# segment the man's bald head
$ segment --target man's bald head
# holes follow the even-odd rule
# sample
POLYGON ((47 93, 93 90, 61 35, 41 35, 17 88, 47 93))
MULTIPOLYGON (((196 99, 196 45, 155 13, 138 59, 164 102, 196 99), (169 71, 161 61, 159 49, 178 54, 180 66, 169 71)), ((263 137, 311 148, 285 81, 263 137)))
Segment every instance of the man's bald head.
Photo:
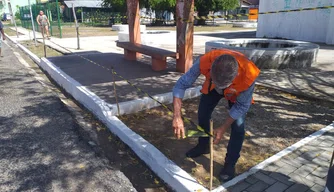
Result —
POLYGON ((212 65, 211 72, 211 77, 213 82, 218 89, 223 89, 231 85, 235 77, 237 76, 238 72, 238 62, 235 57, 232 56, 227 54, 225 54, 216 58, 212 65))

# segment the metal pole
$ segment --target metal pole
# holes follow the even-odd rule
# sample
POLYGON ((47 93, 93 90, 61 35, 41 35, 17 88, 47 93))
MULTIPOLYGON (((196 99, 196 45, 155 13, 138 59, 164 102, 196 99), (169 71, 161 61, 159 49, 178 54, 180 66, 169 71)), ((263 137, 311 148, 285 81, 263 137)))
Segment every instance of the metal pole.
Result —
POLYGON ((30 11, 30 15, 32 24, 33 33, 35 46, 37 46, 37 43, 35 31, 34 18, 33 17, 31 5, 30 0, 28 0, 29 7, 30 11))
POLYGON ((81 8, 81 19, 83 21, 81 21, 83 25, 84 21, 84 15, 83 8, 81 8))
POLYGON ((115 78, 114 76, 115 74, 113 67, 111 67, 112 71, 113 84, 114 88, 114 94, 117 106, 118 112, 119 117, 120 115, 120 107, 118 101, 116 89, 115 78))
POLYGON ((76 15, 75 10, 74 4, 72 2, 72 6, 73 16, 75 21, 75 25, 77 34, 77 49, 79 50, 80 49, 80 45, 79 32, 79 27, 76 15))
POLYGON ((58 0, 56 0, 57 13, 58 23, 58 27, 60 34, 60 38, 62 38, 62 31, 60 23, 60 14, 59 7, 60 9, 59 5, 58 0))
POLYGON ((12 11, 11 3, 9 1, 8 4, 11 17, 12 15, 12 20, 14 23, 16 31, 17 38, 19 38, 19 36, 16 23, 15 16, 12 11))
POLYGON ((46 57, 46 48, 44 34, 45 36, 45 26, 42 26, 42 36, 43 40, 44 52, 44 57, 46 57))

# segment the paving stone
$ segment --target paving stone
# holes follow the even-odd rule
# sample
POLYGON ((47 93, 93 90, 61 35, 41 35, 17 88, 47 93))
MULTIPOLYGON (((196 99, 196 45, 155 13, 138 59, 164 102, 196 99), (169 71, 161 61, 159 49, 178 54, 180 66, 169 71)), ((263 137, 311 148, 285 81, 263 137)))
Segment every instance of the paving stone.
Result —
POLYGON ((308 191, 317 192, 323 192, 325 188, 325 186, 321 186, 321 185, 316 184, 308 191))
POLYGON ((299 150, 296 150, 285 156, 282 158, 289 159, 294 159, 298 157, 304 153, 306 152, 304 150, 302 151, 298 149, 299 150))
POLYGON ((312 164, 312 162, 311 161, 301 157, 298 157, 295 159, 296 163, 303 164, 303 165, 312 164))
POLYGON ((324 152, 318 157, 320 158, 324 158, 322 159, 326 160, 330 161, 332 156, 332 152, 326 152, 328 151, 324 152))
POLYGON ((307 160, 311 161, 316 157, 320 156, 322 152, 323 154, 324 150, 320 150, 319 148, 316 150, 314 150, 306 152, 299 157, 301 157, 307 160))
POLYGON ((333 150, 333 147, 318 147, 321 149, 327 152, 331 152, 332 154, 333 150))
POLYGON ((281 167, 273 163, 271 164, 270 164, 262 169, 263 171, 272 172, 273 172, 279 169, 281 167))
POLYGON ((251 184, 248 183, 244 181, 242 181, 233 186, 227 189, 228 192, 241 192, 243 191, 251 185, 251 184))
POLYGON ((290 178, 294 181, 307 186, 312 187, 315 183, 311 180, 307 179, 304 177, 294 173, 290 173, 292 174, 289 174, 290 178))
POLYGON ((288 186, 290 186, 294 184, 294 182, 290 181, 290 177, 287 176, 283 174, 274 172, 270 174, 271 177, 287 185, 288 186))
POLYGON ((314 171, 317 167, 317 165, 314 165, 310 164, 308 165, 304 165, 293 172, 301 176, 305 177, 314 171))
POLYGON ((256 178, 252 175, 248 177, 244 180, 247 182, 251 184, 254 184, 260 180, 256 178))
POLYGON ((324 178, 320 178, 315 175, 311 174, 309 175, 304 179, 310 180, 315 183, 321 185, 325 186, 326 184, 326 179, 324 178))
POLYGON ((318 159, 318 157, 314 159, 313 158, 312 162, 319 166, 323 167, 327 167, 325 166, 329 167, 330 162, 326 160, 323 159, 325 158, 321 158, 319 157, 318 159))
POLYGON ((324 137, 318 137, 318 138, 313 140, 306 145, 308 146, 317 146, 324 141, 324 137))
POLYGON ((327 141, 328 142, 330 143, 334 143, 334 135, 324 135, 323 138, 323 142, 327 141))
POLYGON ((295 171, 296 169, 297 171, 297 168, 288 164, 284 166, 277 170, 277 172, 281 173, 285 175, 287 175, 295 171))
POLYGON ((326 167, 322 166, 324 167, 319 167, 315 169, 312 173, 312 174, 321 178, 323 178, 327 176, 329 169, 330 168, 326 167))
POLYGON ((284 162, 284 163, 288 164, 297 168, 301 167, 303 164, 301 164, 293 159, 281 159, 280 161, 284 162))
POLYGON ((283 192, 286 188, 287 190, 288 186, 280 182, 276 182, 275 184, 271 186, 267 189, 264 191, 269 192, 283 192))
POLYGON ((307 186, 302 184, 297 183, 287 189, 285 192, 304 192, 308 190, 309 189, 311 188, 307 186))
POLYGON ((276 161, 274 163, 272 163, 280 168, 285 166, 289 166, 288 165, 284 160, 285 159, 280 159, 276 161))
POLYGON ((322 147, 329 147, 333 145, 333 142, 329 140, 325 140, 321 143, 320 144, 319 146, 322 147))
POLYGON ((254 174, 254 178, 255 177, 260 180, 270 185, 274 184, 276 181, 276 180, 271 177, 268 176, 261 172, 256 172, 258 173, 254 174))
POLYGON ((258 181, 258 182, 254 184, 245 190, 247 190, 249 192, 261 192, 265 190, 265 189, 269 187, 270 186, 266 183, 262 181, 258 181))

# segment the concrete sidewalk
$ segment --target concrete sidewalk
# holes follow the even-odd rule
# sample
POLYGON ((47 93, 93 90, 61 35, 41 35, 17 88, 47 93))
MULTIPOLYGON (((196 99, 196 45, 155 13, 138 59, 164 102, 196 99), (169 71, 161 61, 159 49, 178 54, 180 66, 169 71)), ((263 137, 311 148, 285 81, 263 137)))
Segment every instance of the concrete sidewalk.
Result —
POLYGON ((323 192, 325 188, 328 171, 330 162, 334 147, 334 129, 330 130, 330 131, 306 144, 290 154, 267 166, 263 169, 241 181, 235 185, 227 189, 226 191, 233 192, 284 192, 282 191, 291 192, 323 192))
POLYGON ((134 187, 121 171, 110 166, 107 160, 97 157, 92 148, 79 137, 78 132, 78 126, 68 110, 54 93, 37 81, 19 61, 16 57, 11 49, 4 43, 2 48, 4 57, 0 59, 0 170, 0 187, 1 191, 115 191, 135 191, 134 187))

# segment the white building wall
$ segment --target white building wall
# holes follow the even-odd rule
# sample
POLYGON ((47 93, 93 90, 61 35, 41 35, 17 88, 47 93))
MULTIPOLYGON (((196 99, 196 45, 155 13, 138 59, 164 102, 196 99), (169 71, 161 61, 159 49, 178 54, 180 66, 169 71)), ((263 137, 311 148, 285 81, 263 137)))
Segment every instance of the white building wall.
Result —
MULTIPOLYGON (((257 37, 269 37, 273 38, 275 37, 314 42, 321 42, 330 44, 334 44, 334 8, 330 9, 317 10, 281 13, 259 15, 257 33, 257 37)), ((328 6, 334 5, 334 0, 260 0, 259 12, 264 12, 286 10, 317 7, 328 6)))

